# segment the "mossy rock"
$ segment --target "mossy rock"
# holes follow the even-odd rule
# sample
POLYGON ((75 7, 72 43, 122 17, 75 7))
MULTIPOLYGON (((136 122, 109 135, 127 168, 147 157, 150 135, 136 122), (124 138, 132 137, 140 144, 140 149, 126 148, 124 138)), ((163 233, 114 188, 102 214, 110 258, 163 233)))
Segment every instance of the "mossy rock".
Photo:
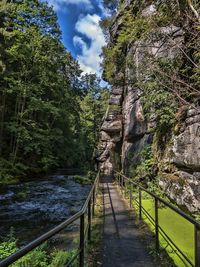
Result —
POLYGON ((109 105, 108 113, 113 112, 121 112, 121 106, 117 105, 109 105))

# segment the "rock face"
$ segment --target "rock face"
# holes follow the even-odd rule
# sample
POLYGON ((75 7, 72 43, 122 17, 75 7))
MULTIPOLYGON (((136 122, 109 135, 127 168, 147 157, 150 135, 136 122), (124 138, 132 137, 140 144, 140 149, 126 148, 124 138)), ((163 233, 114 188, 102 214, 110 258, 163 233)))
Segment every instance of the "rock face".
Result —
POLYGON ((173 138, 173 144, 172 148, 173 154, 172 163, 173 163, 179 167, 186 168, 196 171, 200 171, 200 110, 190 109, 189 109, 187 113, 187 117, 184 124, 182 126, 182 132, 177 136, 173 138))
POLYGON ((183 171, 179 171, 177 172, 172 175, 168 173, 169 174, 163 174, 162 178, 159 183, 159 184, 168 195, 169 197, 175 201, 179 205, 183 207, 184 207, 191 212, 196 212, 200 210, 200 182, 199 184, 200 177, 200 173, 193 173, 193 175, 183 171))
MULTIPOLYGON (((174 25, 168 25, 165 27, 157 27, 155 31, 151 31, 144 40, 129 44, 126 54, 132 64, 126 64, 124 77, 121 73, 116 73, 116 77, 123 76, 124 82, 120 85, 113 86, 109 102, 109 106, 102 125, 98 150, 99 151, 98 158, 100 170, 105 174, 112 174, 113 169, 123 170, 124 173, 129 174, 129 167, 138 161, 138 152, 142 150, 146 144, 152 144, 153 136, 152 130, 154 127, 154 114, 152 114, 152 120, 147 121, 145 118, 141 98, 141 89, 137 87, 137 82, 141 79, 148 79, 150 64, 146 58, 146 53, 151 54, 158 58, 168 58, 172 59, 179 53, 184 41, 184 32, 178 27, 174 25), (136 81, 129 84, 125 81, 136 81)), ((168 195, 172 199, 179 205, 192 212, 200 212, 200 110, 187 106, 186 115, 184 121, 182 121, 177 134, 171 132, 169 144, 163 153, 159 153, 159 147, 157 153, 157 157, 159 161, 158 168, 158 173, 160 178, 159 185, 168 195)), ((111 42, 115 39, 122 21, 120 13, 118 13, 114 22, 111 28, 111 42)), ((155 6, 151 4, 142 11, 142 16, 151 16, 155 14, 156 10, 155 6)), ((124 3, 125 9, 131 4, 132 0, 126 0, 124 3)))
POLYGON ((173 173, 172 177, 171 179, 171 174, 162 173, 160 182, 160 186, 167 192, 171 199, 175 200, 178 204, 186 207, 189 211, 194 212, 200 211, 200 111, 193 109, 188 109, 187 116, 185 121, 182 125, 181 133, 176 136, 173 136, 171 142, 172 143, 169 149, 168 155, 164 160, 169 163, 177 167, 177 171, 173 173))
POLYGON ((119 87, 113 87, 112 92, 110 97, 109 106, 106 113, 101 129, 100 136, 100 143, 98 147, 99 154, 98 156, 98 160, 100 163, 100 169, 104 174, 109 175, 112 173, 114 166, 120 166, 120 155, 119 155, 121 147, 122 133, 123 126, 122 111, 123 88, 119 87))

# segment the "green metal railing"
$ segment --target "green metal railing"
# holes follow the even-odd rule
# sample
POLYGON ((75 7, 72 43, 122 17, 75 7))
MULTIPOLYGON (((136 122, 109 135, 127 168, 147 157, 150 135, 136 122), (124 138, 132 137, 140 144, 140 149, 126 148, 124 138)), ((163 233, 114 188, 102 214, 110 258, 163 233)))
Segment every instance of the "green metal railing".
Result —
POLYGON ((167 246, 170 246, 173 251, 179 258, 183 262, 185 266, 200 267, 200 223, 192 217, 187 214, 158 196, 150 191, 139 184, 133 181, 121 173, 114 171, 116 181, 125 196, 129 198, 130 202, 130 207, 132 207, 134 200, 139 209, 138 214, 139 212, 139 219, 142 220, 143 214, 147 218, 153 227, 155 232, 155 246, 157 251, 159 251, 161 246, 160 241, 160 236, 167 242, 167 246), (161 204, 168 208, 182 217, 189 222, 194 226, 194 264, 189 258, 184 251, 181 250, 178 246, 162 228, 159 222, 159 205, 161 204), (143 192, 145 192, 154 199, 154 217, 143 207, 142 202, 143 192), (135 189, 138 195, 138 200, 133 198, 133 193, 135 189))
MULTIPOLYGON (((8 257, 1 261, 0 262, 0 267, 5 267, 10 265, 20 259, 27 254, 44 243, 70 225, 77 220, 80 219, 79 236, 80 236, 79 247, 78 251, 66 265, 66 266, 72 266, 73 262, 79 258, 79 266, 82 267, 84 266, 85 256, 85 250, 87 242, 91 240, 92 222, 92 218, 94 215, 95 211, 96 195, 99 184, 99 180, 100 174, 98 173, 93 185, 83 206, 80 211, 59 225, 43 235, 38 238, 8 257), (85 220, 87 214, 87 225, 85 220)), ((28 266, 30 265, 25 265, 28 266)))

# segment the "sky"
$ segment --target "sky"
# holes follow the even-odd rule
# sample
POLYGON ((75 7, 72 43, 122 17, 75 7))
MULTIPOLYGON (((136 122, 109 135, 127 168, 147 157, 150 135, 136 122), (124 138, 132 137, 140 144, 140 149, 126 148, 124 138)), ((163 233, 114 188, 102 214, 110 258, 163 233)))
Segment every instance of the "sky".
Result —
POLYGON ((84 73, 96 73, 100 78, 101 74, 100 64, 102 59, 101 59, 100 55, 102 51, 102 47, 106 44, 104 36, 102 30, 99 25, 101 18, 106 15, 101 2, 103 0, 47 0, 48 4, 52 6, 56 12, 58 17, 58 22, 61 28, 62 32, 62 40, 65 46, 75 59, 77 59, 84 73))

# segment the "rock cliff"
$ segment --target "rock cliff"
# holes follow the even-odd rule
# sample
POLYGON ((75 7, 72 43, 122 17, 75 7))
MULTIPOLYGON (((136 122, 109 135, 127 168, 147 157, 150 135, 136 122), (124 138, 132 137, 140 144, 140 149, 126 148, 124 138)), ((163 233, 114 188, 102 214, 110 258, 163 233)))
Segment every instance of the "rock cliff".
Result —
MULTIPOLYGON (((126 23, 132 15, 134 27, 127 34, 133 35, 137 26, 136 18, 139 18, 140 28, 142 22, 146 28, 144 21, 155 21, 160 15, 160 1, 145 1, 145 5, 141 5, 135 1, 127 0, 123 1, 120 9, 112 21, 110 28, 110 43, 107 48, 118 48, 117 53, 119 65, 114 62, 113 67, 112 79, 107 79, 112 85, 112 89, 109 102, 109 106, 104 118, 104 121, 101 128, 98 159, 101 171, 106 174, 111 174, 114 169, 122 170, 125 174, 132 175, 131 168, 134 168, 142 159, 140 153, 147 145, 151 146, 152 156, 154 158, 153 171, 149 177, 150 180, 158 178, 158 186, 173 200, 179 205, 185 208, 191 212, 200 212, 200 122, 199 95, 196 96, 197 102, 193 99, 181 101, 182 95, 174 106, 170 104, 174 118, 171 123, 171 117, 166 117, 168 113, 168 105, 164 104, 171 99, 175 98, 175 94, 164 87, 166 83, 160 70, 160 77, 152 75, 152 68, 154 72, 157 67, 156 62, 172 62, 176 61, 176 68, 181 70, 184 60, 182 51, 184 51, 187 34, 185 30, 189 25, 183 26, 172 19, 167 18, 160 23, 152 24, 144 34, 138 38, 133 38, 124 42, 119 46, 120 36, 130 25, 126 23), (170 97, 159 102, 161 107, 152 108, 153 104, 158 96, 163 96, 167 90, 170 97), (151 79, 152 83, 149 91, 144 98, 144 90, 151 79), (166 118, 165 124, 159 124, 158 117, 162 110, 162 121, 166 118), (158 82, 159 77, 161 81, 158 86, 154 84, 155 76, 158 82), (156 88, 155 95, 152 96, 152 84, 156 88), (159 95, 160 89, 165 90, 159 95), (146 107, 148 101, 151 103, 146 107), (165 107, 164 112, 161 108, 165 107)), ((176 90, 176 83, 172 83, 175 87, 176 90)), ((164 71, 165 66, 160 69, 164 71)), ((172 71, 169 76, 173 75, 172 71)))

